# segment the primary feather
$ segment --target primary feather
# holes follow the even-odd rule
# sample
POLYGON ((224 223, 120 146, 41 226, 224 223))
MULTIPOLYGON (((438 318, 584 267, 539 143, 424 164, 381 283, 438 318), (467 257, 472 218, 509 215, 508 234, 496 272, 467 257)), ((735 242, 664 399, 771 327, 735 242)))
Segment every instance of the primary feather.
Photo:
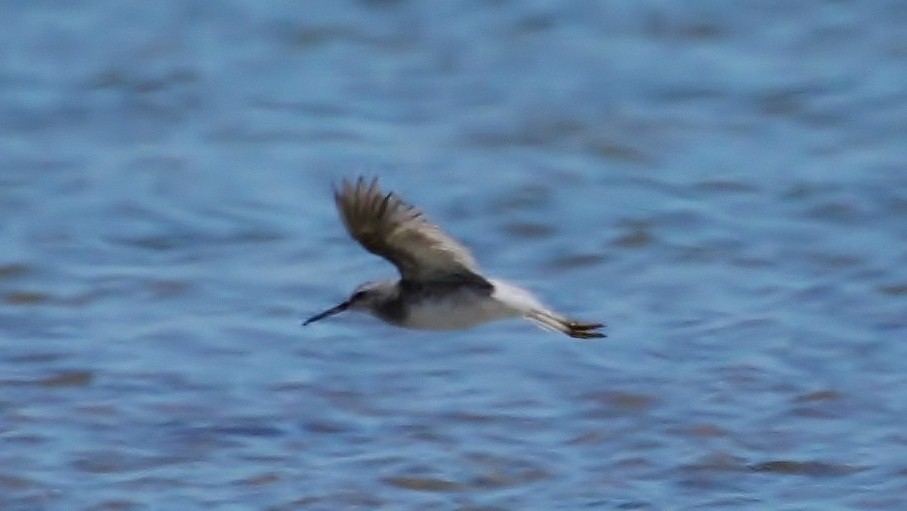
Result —
POLYGON ((388 260, 396 266, 404 280, 417 281, 448 280, 452 278, 481 279, 477 264, 469 250, 428 220, 421 211, 405 202, 394 192, 384 194, 374 178, 370 183, 361 178, 352 183, 344 179, 339 189, 334 191, 335 201, 348 233, 367 250, 388 260))

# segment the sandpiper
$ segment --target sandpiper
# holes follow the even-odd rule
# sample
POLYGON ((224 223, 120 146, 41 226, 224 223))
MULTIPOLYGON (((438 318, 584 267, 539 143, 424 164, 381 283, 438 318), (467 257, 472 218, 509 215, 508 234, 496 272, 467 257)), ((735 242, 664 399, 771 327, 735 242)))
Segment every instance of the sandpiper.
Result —
POLYGON ((361 177, 354 184, 344 179, 339 189, 334 189, 335 202, 348 233, 367 250, 386 259, 397 267, 401 279, 366 282, 358 286, 347 300, 306 320, 303 326, 349 309, 365 311, 388 323, 403 327, 430 330, 460 329, 503 318, 522 317, 543 328, 561 332, 573 338, 585 339, 605 337, 599 330, 604 324, 575 321, 550 310, 529 292, 514 285, 482 275, 470 251, 428 220, 422 212, 404 201, 394 192, 384 194, 375 178, 369 182, 361 177))

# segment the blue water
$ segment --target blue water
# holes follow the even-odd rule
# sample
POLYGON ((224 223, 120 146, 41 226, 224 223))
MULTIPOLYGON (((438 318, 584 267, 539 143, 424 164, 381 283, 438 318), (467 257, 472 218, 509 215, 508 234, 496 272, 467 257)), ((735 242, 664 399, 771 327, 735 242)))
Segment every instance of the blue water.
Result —
POLYGON ((902 510, 907 502, 907 2, 795 2, 325 1, 316 2, 44 1, 2 3, 0 35, 0 510, 335 510, 353 509, 560 510, 902 510), (341 301, 360 281, 393 275, 393 268, 348 240, 333 208, 330 184, 361 174, 376 175, 470 247, 488 273, 525 285, 554 307, 582 319, 607 321, 608 339, 579 343, 516 320, 443 333, 400 330, 351 313, 302 328, 299 320, 341 301))

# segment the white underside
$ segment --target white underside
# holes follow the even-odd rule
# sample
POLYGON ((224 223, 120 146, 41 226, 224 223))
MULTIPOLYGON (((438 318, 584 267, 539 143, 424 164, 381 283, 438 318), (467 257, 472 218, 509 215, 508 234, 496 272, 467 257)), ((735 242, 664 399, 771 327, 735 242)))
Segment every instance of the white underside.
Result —
POLYGON ((558 329, 555 325, 560 317, 547 309, 529 292, 511 284, 493 279, 488 279, 494 286, 493 294, 484 297, 476 294, 460 293, 443 299, 427 301, 411 309, 403 326, 411 328, 433 330, 461 329, 500 319, 516 317, 525 317, 545 328, 558 329), (548 324, 541 318, 548 318, 552 324, 548 324))

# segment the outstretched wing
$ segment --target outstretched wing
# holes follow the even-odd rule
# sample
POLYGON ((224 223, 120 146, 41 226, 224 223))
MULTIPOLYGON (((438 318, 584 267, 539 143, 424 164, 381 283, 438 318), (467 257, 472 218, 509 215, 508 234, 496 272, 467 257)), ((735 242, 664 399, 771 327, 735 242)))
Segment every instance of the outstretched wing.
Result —
POLYGON ((335 201, 348 233, 367 250, 388 260, 398 268, 403 280, 414 281, 453 280, 463 279, 484 281, 480 274, 476 263, 468 249, 446 234, 436 225, 427 220, 421 211, 406 203, 393 192, 385 194, 378 186, 377 179, 367 182, 361 177, 352 183, 344 179, 339 190, 334 190, 335 201))

